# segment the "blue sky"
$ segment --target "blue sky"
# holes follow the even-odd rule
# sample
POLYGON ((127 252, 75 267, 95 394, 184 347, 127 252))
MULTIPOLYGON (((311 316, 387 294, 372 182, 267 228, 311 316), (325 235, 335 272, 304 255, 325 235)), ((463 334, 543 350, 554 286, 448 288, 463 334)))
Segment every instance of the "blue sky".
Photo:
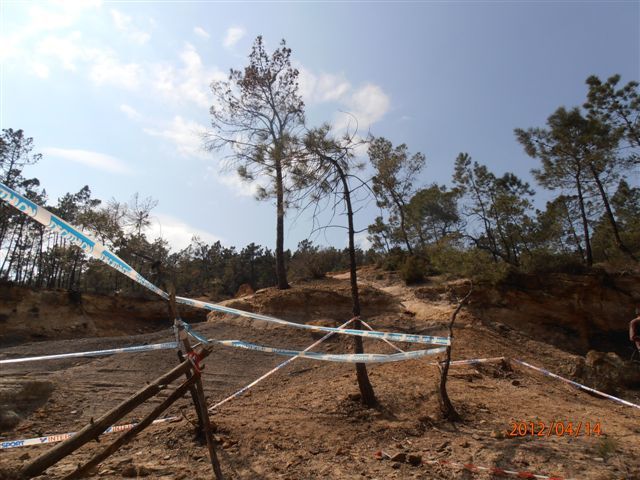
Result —
MULTIPOLYGON (((509 170, 531 181, 529 170, 538 164, 526 156, 512 134, 515 127, 541 126, 556 107, 582 105, 586 94, 585 79, 592 73, 604 78, 619 72, 624 82, 640 79, 640 2, 562 2, 260 3, 81 1, 36 2, 3 0, 0 39, 2 74, 1 128, 22 128, 45 158, 24 173, 39 178, 52 199, 88 184, 97 198, 128 200, 135 191, 158 200, 153 227, 177 248, 186 246, 192 234, 242 247, 251 241, 271 247, 275 244, 275 210, 270 202, 257 202, 233 172, 221 170, 220 156, 202 151, 199 134, 209 128, 210 81, 224 78, 229 68, 243 67, 255 36, 262 33, 270 50, 285 37, 301 74, 301 85, 310 125, 328 121, 341 125, 346 110, 358 117, 360 132, 383 136, 426 154, 428 166, 416 183, 450 183, 455 155, 464 150, 499 174, 509 170)), ((285 245, 292 249, 312 232, 309 216, 289 212, 285 245)), ((340 230, 313 238, 318 242, 343 247, 347 242, 340 230)), ((372 201, 360 212, 357 224, 364 229, 378 213, 372 201)))

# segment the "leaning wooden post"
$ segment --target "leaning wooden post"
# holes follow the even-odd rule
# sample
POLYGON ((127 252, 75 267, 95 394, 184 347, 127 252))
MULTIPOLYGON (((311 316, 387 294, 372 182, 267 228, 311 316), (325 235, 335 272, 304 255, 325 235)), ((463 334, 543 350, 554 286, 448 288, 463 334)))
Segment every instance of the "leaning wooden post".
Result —
MULTIPOLYGON (((167 282, 167 289, 169 293, 169 309, 173 318, 174 325, 174 329, 176 333, 176 339, 183 349, 185 353, 191 352, 192 348, 189 341, 187 332, 185 330, 179 315, 175 298, 175 288, 171 282, 167 282)), ((204 433, 204 420, 200 412, 200 409, 196 408, 198 420, 197 432, 199 437, 204 433)), ((196 387, 194 381, 189 389, 194 405, 197 405, 198 401, 198 397, 196 387)), ((178 348, 178 357, 180 362, 184 361, 184 356, 178 348)), ((188 381, 193 375, 190 370, 184 373, 188 381)))
MULTIPOLYGON (((44 453, 25 466, 21 471, 21 475, 25 478, 31 478, 40 474, 48 468, 90 441, 97 438, 109 427, 135 408, 164 389, 172 382, 193 367, 192 361, 186 360, 167 373, 161 376, 129 398, 105 414, 97 420, 93 421, 82 429, 78 433, 44 453)), ((204 358, 210 353, 205 348, 200 354, 200 358, 204 358)))
POLYGON ((223 476, 219 461, 216 453, 215 446, 211 424, 207 409, 201 377, 201 371, 203 367, 199 365, 200 357, 193 349, 190 343, 188 335, 182 322, 176 317, 175 322, 178 329, 178 337, 182 345, 186 355, 193 364, 193 375, 196 379, 192 388, 191 392, 199 423, 198 427, 205 437, 213 470, 217 480, 223 480, 223 476))
POLYGON ((94 468, 115 452, 122 446, 130 441, 138 434, 147 427, 168 408, 176 401, 185 395, 188 390, 196 380, 192 377, 186 381, 141 421, 130 430, 126 432, 102 451, 93 457, 86 463, 82 466, 78 467, 75 471, 63 478, 63 480, 70 480, 84 478, 90 470, 94 468))

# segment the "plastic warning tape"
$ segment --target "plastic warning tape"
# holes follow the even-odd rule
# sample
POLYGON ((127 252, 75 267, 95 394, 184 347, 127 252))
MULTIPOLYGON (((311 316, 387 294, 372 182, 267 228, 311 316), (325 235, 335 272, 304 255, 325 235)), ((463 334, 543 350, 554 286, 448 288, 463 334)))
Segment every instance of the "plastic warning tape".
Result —
POLYGON ((488 467, 480 466, 470 463, 463 463, 441 459, 439 460, 423 460, 422 464, 434 465, 434 464, 446 466, 462 468, 473 473, 483 473, 485 472, 495 476, 504 476, 515 477, 523 479, 540 480, 571 480, 563 477, 536 474, 526 471, 517 471, 505 469, 498 467, 488 467))
MULTIPOLYGON (((0 199, 6 202, 67 240, 67 242, 80 248, 86 253, 104 262, 126 276, 165 299, 169 298, 168 294, 147 280, 130 266, 103 245, 42 207, 29 200, 0 182, 0 199)), ((450 345, 450 339, 446 337, 438 337, 408 334, 348 329, 342 329, 295 323, 274 317, 240 310, 215 304, 182 297, 176 297, 176 302, 198 308, 226 313, 257 320, 261 320, 291 327, 316 331, 330 332, 364 337, 391 340, 414 343, 421 343, 441 345, 450 345)))
POLYGON ((347 363, 386 363, 402 361, 421 358, 427 355, 433 355, 446 351, 446 347, 442 347, 426 350, 421 350, 391 354, 329 354, 314 352, 292 350, 258 345, 240 340, 225 340, 207 339, 200 334, 193 330, 191 326, 185 322, 180 320, 180 324, 184 327, 187 332, 202 343, 209 344, 213 343, 226 346, 287 356, 307 358, 315 360, 323 361, 347 363))
MULTIPOLYGON (((239 397, 253 387, 289 364, 296 360, 300 356, 296 356, 286 360, 236 392, 215 404, 209 408, 209 411, 213 411, 231 400, 239 397)), ((330 337, 334 335, 333 333, 328 333, 318 340, 304 349, 303 352, 307 352, 322 343, 330 337)), ((344 328, 354 320, 354 317, 337 328, 344 328)))
POLYGON ((129 353, 150 351, 168 349, 174 349, 178 347, 177 342, 167 342, 169 343, 164 343, 126 347, 93 351, 77 352, 39 356, 0 360, 0 364, 10 364, 27 362, 53 360, 69 358, 106 356, 121 353, 129 353))
POLYGON ((446 351, 446 347, 441 347, 425 350, 420 350, 391 354, 377 354, 373 353, 369 354, 365 353, 361 354, 328 354, 316 352, 309 352, 262 346, 239 340, 218 340, 214 342, 222 345, 280 355, 313 359, 314 360, 347 363, 386 363, 402 361, 421 358, 428 355, 432 355, 442 353, 446 351))
POLYGON ((392 341, 441 345, 447 346, 450 345, 450 338, 444 337, 398 333, 349 329, 340 329, 333 327, 328 327, 296 323, 270 316, 241 310, 207 302, 180 297, 176 297, 177 302, 197 308, 205 309, 268 322, 292 327, 300 329, 345 334, 364 337, 368 338, 385 339, 392 341))
POLYGON ((518 359, 510 359, 513 361, 528 368, 535 370, 542 374, 559 380, 569 384, 582 390, 588 392, 604 397, 621 404, 640 409, 640 405, 628 401, 603 392, 594 389, 569 379, 563 377, 547 370, 530 364, 518 359))
MULTIPOLYGON (((73 436, 78 432, 70 432, 61 434, 51 435, 33 438, 25 439, 2 441, 0 443, 0 449, 6 449, 30 446, 45 444, 55 443, 63 441, 73 436)), ((137 422, 128 424, 111 426, 104 431, 103 434, 107 434, 128 431, 138 424, 137 422)), ((157 424, 171 422, 181 419, 179 418, 181 417, 174 416, 155 420, 151 424, 157 424)))

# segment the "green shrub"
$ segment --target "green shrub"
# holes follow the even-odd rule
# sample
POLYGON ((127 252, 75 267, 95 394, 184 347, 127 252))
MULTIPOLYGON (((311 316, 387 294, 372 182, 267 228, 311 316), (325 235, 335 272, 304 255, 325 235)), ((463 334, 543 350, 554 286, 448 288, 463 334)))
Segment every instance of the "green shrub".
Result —
POLYGON ((426 270, 426 262, 418 256, 413 255, 406 258, 400 270, 401 277, 405 282, 408 285, 424 282, 426 270))
POLYGON ((581 274, 586 272, 587 268, 580 257, 574 254, 565 254, 553 253, 546 250, 535 250, 522 256, 520 270, 525 273, 539 274, 554 273, 581 274))

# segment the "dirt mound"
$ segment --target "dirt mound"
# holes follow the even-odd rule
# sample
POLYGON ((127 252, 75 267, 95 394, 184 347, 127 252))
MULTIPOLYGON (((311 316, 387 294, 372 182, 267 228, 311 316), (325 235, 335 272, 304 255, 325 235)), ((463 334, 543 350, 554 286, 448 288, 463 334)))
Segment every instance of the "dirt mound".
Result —
POLYGON ((254 289, 252 288, 250 284, 245 283, 241 285, 240 286, 235 296, 235 298, 240 298, 246 296, 251 295, 255 293, 254 289))
MULTIPOLYGON (((348 281, 333 278, 325 280, 306 282, 293 285, 291 289, 281 290, 273 288, 259 290, 253 295, 246 296, 240 299, 234 299, 221 302, 225 306, 258 313, 265 313, 289 320, 303 321, 328 319, 337 321, 341 323, 349 319, 352 315, 352 305, 350 285, 348 281)), ((362 314, 366 316, 375 316, 385 313, 400 312, 402 308, 399 301, 391 295, 371 286, 361 285, 359 290, 362 314)), ((215 320, 221 318, 222 314, 213 312, 208 315, 209 320, 215 320)))

